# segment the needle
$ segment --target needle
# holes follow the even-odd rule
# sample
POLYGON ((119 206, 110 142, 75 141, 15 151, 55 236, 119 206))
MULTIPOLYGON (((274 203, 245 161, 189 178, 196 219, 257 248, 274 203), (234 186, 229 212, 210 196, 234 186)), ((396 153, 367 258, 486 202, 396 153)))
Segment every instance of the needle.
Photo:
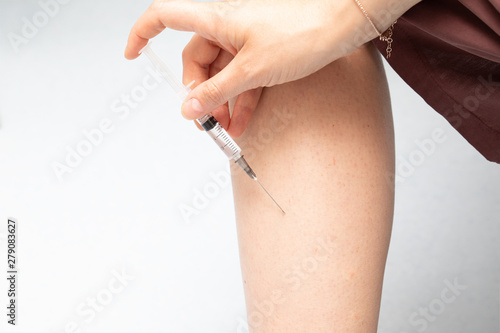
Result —
POLYGON ((284 210, 281 207, 269 193, 263 186, 256 177, 255 179, 263 190, 267 193, 267 194, 277 206, 282 212, 284 214, 286 214, 284 210))
MULTIPOLYGON (((227 133, 217 120, 210 114, 209 114, 197 120, 203 128, 217 144, 230 160, 232 160, 242 168, 249 177, 257 181, 260 186, 273 201, 282 212, 283 214, 287 214, 257 179, 256 175, 241 154, 241 149, 227 133)), ((144 53, 151 61, 156 69, 166 80, 181 100, 185 99, 191 91, 190 87, 195 81, 191 82, 188 86, 184 86, 181 81, 178 80, 172 72, 153 51, 149 42, 139 53, 144 53)))

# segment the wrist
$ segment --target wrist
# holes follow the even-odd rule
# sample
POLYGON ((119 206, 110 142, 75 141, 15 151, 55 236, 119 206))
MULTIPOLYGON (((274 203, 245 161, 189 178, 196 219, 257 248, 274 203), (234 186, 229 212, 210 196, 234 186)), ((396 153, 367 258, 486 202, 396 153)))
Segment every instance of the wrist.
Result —
POLYGON ((350 0, 357 6, 359 11, 364 15, 363 10, 368 14, 369 19, 367 19, 368 23, 372 28, 376 35, 374 37, 384 33, 391 25, 409 9, 421 1, 422 0, 350 0), (370 20, 373 22, 374 27, 370 24, 370 20))
POLYGON ((387 58, 390 57, 392 38, 392 29, 397 19, 413 6, 422 0, 344 0, 336 2, 337 15, 340 13, 341 20, 337 21, 340 25, 335 29, 333 45, 338 51, 335 56, 338 57, 344 56, 366 43, 377 37, 388 43, 387 52, 387 58), (341 38, 343 36, 348 38, 341 38))

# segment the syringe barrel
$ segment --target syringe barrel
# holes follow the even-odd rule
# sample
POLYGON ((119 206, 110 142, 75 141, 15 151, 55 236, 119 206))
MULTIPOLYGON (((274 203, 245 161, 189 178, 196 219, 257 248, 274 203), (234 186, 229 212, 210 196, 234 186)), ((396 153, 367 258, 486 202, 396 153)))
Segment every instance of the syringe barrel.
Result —
POLYGON ((199 123, 207 133, 215 142, 228 158, 229 159, 238 159, 241 153, 241 149, 220 124, 211 114, 208 114, 203 117, 197 120, 199 123))

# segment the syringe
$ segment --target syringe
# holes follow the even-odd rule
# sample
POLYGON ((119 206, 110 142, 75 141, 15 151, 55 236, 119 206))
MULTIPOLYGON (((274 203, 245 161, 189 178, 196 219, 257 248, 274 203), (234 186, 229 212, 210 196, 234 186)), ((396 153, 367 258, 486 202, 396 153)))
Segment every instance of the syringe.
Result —
MULTIPOLYGON (((252 169, 241 154, 242 150, 213 116, 212 114, 208 114, 196 120, 214 141, 229 159, 234 161, 249 177, 257 182, 260 186, 285 215, 285 212, 258 180, 256 175, 252 169)), ((187 86, 184 86, 175 76, 170 70, 154 52, 151 47, 151 41, 138 54, 145 54, 150 60, 155 68, 165 79, 177 95, 183 102, 191 90, 189 87, 194 81, 187 86)))

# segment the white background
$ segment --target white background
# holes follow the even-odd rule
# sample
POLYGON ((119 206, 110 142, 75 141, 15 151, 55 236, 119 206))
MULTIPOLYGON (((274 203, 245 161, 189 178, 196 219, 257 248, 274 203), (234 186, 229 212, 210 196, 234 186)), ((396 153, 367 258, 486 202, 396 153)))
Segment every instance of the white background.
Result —
MULTIPOLYGON (((147 92, 147 96, 126 116, 113 112, 113 106, 122 105, 121 95, 140 90, 150 64, 147 60, 125 61, 123 53, 130 27, 149 4, 149 0, 127 1, 72 0, 61 6, 48 22, 16 49, 8 39, 9 33, 22 35, 23 17, 30 21, 43 9, 37 1, 1 0, 0 8, 0 254, 2 271, 0 280, 1 332, 217 332, 227 333, 244 332, 245 311, 239 264, 231 188, 229 184, 222 184, 203 210, 187 219, 179 212, 182 205, 192 205, 196 192, 214 184, 209 174, 228 171, 226 160, 209 138, 180 116, 180 103, 165 84, 147 92), (19 224, 19 269, 18 324, 14 329, 6 324, 6 225, 8 216, 16 218, 19 224), (108 119, 113 128, 72 171, 59 180, 52 167, 55 162, 64 163, 69 147, 73 149, 86 140, 83 132, 97 128, 103 119, 108 119), (106 304, 93 311, 89 302, 96 298, 106 304), (121 284, 114 278, 123 272, 130 278, 121 284)), ((394 229, 386 272, 379 331, 400 333, 427 332, 500 332, 500 166, 487 161, 458 134, 443 118, 433 111, 388 68, 395 120, 398 168, 420 155, 425 158, 397 183, 394 229), (428 155, 422 155, 415 140, 431 139, 434 129, 442 130, 446 138, 428 155), (442 292, 455 280, 465 287, 452 302, 442 302, 442 292), (426 320, 417 311, 430 307, 438 315, 426 320)), ((180 53, 192 34, 167 30, 155 40, 154 49, 181 76, 180 53)))

